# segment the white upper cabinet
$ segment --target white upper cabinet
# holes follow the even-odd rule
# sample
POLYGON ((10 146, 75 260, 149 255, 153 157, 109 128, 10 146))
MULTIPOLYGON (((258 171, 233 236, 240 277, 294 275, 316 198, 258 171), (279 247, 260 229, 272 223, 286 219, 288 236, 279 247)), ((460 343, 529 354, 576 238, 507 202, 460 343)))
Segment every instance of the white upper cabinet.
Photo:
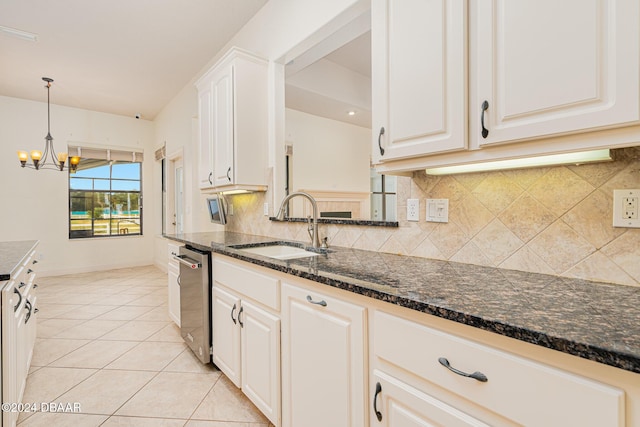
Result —
POLYGON ((637 123, 640 119, 639 96, 639 2, 635 0, 478 0, 470 5, 471 76, 470 131, 472 148, 488 145, 637 123), (488 107, 482 115, 482 106, 485 101, 488 107))
POLYGON ((467 144, 467 2, 463 0, 381 0, 372 2, 372 68, 374 145, 372 149, 374 163, 426 154, 465 149, 467 144))
POLYGON ((199 97, 200 143, 200 161, 199 180, 201 189, 210 189, 222 191, 234 189, 265 190, 267 185, 268 123, 268 61, 233 47, 221 60, 196 83, 199 97))
POLYGON ((199 116, 199 170, 198 174, 199 180, 199 186, 201 189, 208 188, 213 186, 213 165, 212 144, 212 135, 211 130, 212 122, 209 118, 211 117, 211 88, 210 84, 204 84, 198 88, 199 116))
POLYGON ((212 83, 213 105, 213 121, 212 125, 213 129, 212 136, 213 158, 214 171, 213 180, 216 187, 235 184, 234 150, 233 113, 233 107, 234 105, 232 83, 233 85, 233 67, 231 65, 222 69, 215 75, 215 79, 212 83))
POLYGON ((402 173, 424 168, 595 149, 637 145, 640 133, 640 2, 636 0, 474 0, 372 0, 372 103, 373 119, 372 158, 379 173, 402 173))

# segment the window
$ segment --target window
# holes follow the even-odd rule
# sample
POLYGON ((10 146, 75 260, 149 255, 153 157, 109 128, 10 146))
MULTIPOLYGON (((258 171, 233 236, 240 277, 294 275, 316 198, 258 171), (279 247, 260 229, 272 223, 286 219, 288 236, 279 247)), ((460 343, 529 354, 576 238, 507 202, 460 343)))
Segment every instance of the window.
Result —
POLYGON ((396 188, 396 176, 379 175, 371 168, 371 219, 378 221, 396 221, 396 205, 397 201, 396 188))
POLYGON ((141 162, 96 160, 83 158, 76 172, 69 175, 69 239, 131 235, 142 235, 142 229, 141 162))

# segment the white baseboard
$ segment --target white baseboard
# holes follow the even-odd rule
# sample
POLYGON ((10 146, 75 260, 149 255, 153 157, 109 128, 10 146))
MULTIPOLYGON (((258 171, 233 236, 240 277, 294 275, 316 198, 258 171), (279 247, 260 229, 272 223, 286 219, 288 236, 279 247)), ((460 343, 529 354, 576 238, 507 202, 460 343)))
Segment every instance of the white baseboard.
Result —
POLYGON ((50 277, 73 274, 92 272, 106 271, 127 268, 154 266, 158 267, 161 271, 167 272, 167 267, 165 266, 164 270, 156 263, 152 264, 145 262, 141 262, 137 263, 121 263, 105 265, 95 265, 83 267, 54 270, 38 270, 38 275, 41 277, 50 277))

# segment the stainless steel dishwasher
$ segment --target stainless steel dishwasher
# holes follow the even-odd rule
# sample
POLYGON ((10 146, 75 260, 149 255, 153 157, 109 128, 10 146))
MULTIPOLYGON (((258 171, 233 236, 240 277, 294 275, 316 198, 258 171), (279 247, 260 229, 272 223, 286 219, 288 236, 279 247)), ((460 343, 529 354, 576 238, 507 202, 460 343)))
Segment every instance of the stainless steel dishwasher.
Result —
POLYGON ((178 281, 180 288, 180 308, 181 334, 186 343, 200 360, 203 364, 211 363, 211 285, 210 281, 211 253, 199 250, 188 246, 180 247, 179 255, 174 257, 180 264, 180 275, 178 281))

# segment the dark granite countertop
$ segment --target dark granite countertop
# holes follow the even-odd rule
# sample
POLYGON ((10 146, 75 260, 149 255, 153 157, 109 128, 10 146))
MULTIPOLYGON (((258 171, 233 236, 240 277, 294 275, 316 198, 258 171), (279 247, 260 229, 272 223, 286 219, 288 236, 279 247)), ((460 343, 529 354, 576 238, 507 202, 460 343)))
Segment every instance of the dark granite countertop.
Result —
MULTIPOLYGON (((379 221, 344 218, 321 217, 316 220, 320 224, 348 225, 365 226, 388 227, 399 227, 399 223, 396 221, 379 221)), ((283 220, 279 220, 274 217, 269 217, 270 221, 283 222, 308 222, 308 218, 294 217, 286 218, 283 220)))
POLYGON ((226 232, 165 235, 169 239, 189 244, 202 250, 209 250, 272 269, 468 325, 640 374, 640 288, 474 265, 338 247, 331 247, 328 253, 319 256, 282 261, 240 251, 230 246, 275 241, 279 239, 226 232))
POLYGON ((10 280, 15 270, 27 255, 34 249, 38 242, 34 240, 27 241, 22 241, 0 242, 0 281, 10 280))

